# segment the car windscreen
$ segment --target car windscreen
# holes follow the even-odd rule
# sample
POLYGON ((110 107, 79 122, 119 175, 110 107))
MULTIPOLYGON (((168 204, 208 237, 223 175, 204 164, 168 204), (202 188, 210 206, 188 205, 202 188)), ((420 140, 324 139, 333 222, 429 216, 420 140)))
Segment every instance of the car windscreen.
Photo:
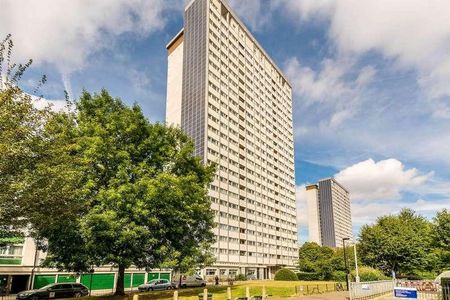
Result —
POLYGON ((56 285, 54 284, 50 284, 45 286, 40 288, 39 290, 46 290, 51 287, 54 287, 56 285))
POLYGON ((148 284, 152 284, 158 282, 158 279, 153 279, 155 280, 152 280, 146 283, 148 284))

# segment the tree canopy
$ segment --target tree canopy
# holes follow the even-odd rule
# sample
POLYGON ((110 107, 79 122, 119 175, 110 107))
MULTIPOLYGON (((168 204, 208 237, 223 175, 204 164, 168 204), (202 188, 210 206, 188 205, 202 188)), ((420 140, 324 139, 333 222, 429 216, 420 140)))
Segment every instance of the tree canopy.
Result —
POLYGON ((132 265, 139 267, 159 267, 163 265, 186 270, 210 258, 209 245, 213 240, 212 228, 214 224, 207 189, 215 170, 214 165, 204 165, 199 158, 193 156, 193 142, 179 129, 150 123, 137 105, 128 108, 120 99, 114 99, 104 90, 99 94, 92 95, 85 91, 76 104, 76 111, 73 115, 76 127, 67 122, 67 131, 72 133, 77 148, 73 154, 83 162, 83 172, 82 193, 83 205, 73 218, 64 218, 57 227, 69 228, 70 234, 62 237, 61 232, 51 226, 43 229, 44 236, 48 239, 50 262, 64 269, 86 269, 90 265, 113 265, 119 267, 119 276, 116 293, 123 294, 123 283, 124 269, 132 265), (72 250, 78 246, 77 251, 67 251, 67 242, 72 250))
POLYGON ((398 275, 416 278, 433 278, 442 271, 450 268, 450 242, 449 238, 450 234, 449 226, 450 218, 450 214, 445 209, 437 213, 433 220, 430 221, 409 209, 404 209, 397 215, 392 215, 380 217, 375 224, 363 226, 360 233, 360 256, 363 263, 382 270, 385 274, 389 274, 394 270, 398 275))

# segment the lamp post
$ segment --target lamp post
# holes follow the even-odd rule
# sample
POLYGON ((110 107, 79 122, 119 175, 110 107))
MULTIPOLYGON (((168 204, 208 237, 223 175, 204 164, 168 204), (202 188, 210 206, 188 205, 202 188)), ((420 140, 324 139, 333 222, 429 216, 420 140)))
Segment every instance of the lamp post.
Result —
POLYGON ((350 238, 346 237, 348 238, 343 238, 342 240, 344 255, 344 259, 346 275, 347 291, 349 291, 349 284, 350 286, 349 277, 349 271, 347 258, 345 245, 345 241, 349 240, 350 238))
POLYGON ((356 243, 354 243, 354 255, 355 263, 355 267, 356 275, 355 280, 358 284, 360 281, 358 265, 357 254, 356 243))

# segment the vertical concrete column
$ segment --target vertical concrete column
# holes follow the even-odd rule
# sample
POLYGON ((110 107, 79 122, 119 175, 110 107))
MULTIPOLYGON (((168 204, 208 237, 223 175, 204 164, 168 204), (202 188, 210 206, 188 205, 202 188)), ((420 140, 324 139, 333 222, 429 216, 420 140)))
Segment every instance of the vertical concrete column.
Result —
POLYGON ((6 287, 6 294, 9 295, 11 291, 12 283, 12 275, 8 275, 6 287))
POLYGON ((175 290, 173 296, 173 300, 178 300, 178 291, 175 290))
POLYGON ((232 300, 232 296, 231 289, 229 286, 227 289, 227 300, 232 300))
POLYGON ((262 296, 263 300, 266 299, 267 295, 266 292, 266 288, 264 285, 262 288, 262 296))
POLYGON ((246 296, 247 300, 250 300, 250 296, 251 298, 250 294, 250 290, 248 286, 246 288, 246 296))

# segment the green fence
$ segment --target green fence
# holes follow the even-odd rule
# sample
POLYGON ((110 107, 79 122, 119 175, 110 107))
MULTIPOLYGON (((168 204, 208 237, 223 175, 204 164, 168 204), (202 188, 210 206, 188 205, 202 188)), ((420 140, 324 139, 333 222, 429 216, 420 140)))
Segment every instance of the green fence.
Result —
MULTIPOLYGON (((114 289, 115 273, 95 273, 93 274, 82 274, 80 280, 82 284, 89 288, 90 287, 94 290, 103 290, 114 289)), ((50 275, 37 275, 35 276, 33 288, 37 289, 52 283, 76 282, 77 278, 72 274, 52 274, 50 275)), ((125 273, 124 284, 125 288, 133 288, 137 287, 145 282, 145 273, 125 273)), ((148 275, 148 281, 155 279, 164 279, 171 280, 171 272, 150 272, 148 275)))
POLYGON ((34 279, 33 289, 38 289, 46 285, 53 283, 55 283, 56 277, 56 275, 36 275, 34 279))
POLYGON ((124 280, 124 284, 125 288, 136 287, 144 283, 145 279, 145 274, 143 273, 136 273, 130 274, 132 273, 126 273, 125 276, 124 280))
POLYGON ((73 275, 71 275, 59 274, 57 278, 57 283, 63 283, 72 282, 76 282, 76 277, 73 275))
POLYGON ((114 273, 105 273, 103 274, 83 274, 82 273, 80 282, 87 287, 92 289, 93 290, 103 290, 110 289, 112 290, 114 286, 114 281, 115 277, 114 273), (91 280, 91 275, 92 277, 92 283, 91 280))
POLYGON ((154 279, 166 279, 170 281, 171 279, 171 273, 169 272, 152 272, 148 273, 148 281, 150 281, 154 279))

